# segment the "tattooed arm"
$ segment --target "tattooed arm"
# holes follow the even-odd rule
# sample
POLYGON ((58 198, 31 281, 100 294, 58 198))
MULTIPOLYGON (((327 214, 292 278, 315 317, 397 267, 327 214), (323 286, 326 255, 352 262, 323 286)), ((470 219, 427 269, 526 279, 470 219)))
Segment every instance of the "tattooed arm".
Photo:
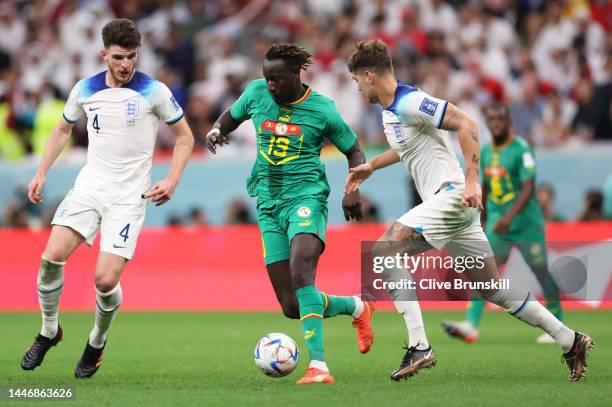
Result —
POLYGON ((451 103, 448 103, 441 127, 444 130, 456 132, 458 137, 461 148, 464 155, 466 168, 466 185, 462 200, 464 205, 477 208, 482 211, 482 194, 479 182, 480 147, 476 123, 463 112, 451 103))

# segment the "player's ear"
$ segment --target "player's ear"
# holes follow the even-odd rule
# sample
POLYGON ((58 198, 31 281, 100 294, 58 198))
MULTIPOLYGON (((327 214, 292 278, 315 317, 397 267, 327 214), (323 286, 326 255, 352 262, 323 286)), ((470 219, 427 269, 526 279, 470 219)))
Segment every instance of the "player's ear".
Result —
POLYGON ((100 52, 101 58, 105 61, 108 54, 107 50, 105 49, 107 48, 103 48, 100 52))
POLYGON ((367 79, 369 84, 372 84, 374 81, 376 75, 374 72, 370 71, 365 71, 366 80, 367 79))

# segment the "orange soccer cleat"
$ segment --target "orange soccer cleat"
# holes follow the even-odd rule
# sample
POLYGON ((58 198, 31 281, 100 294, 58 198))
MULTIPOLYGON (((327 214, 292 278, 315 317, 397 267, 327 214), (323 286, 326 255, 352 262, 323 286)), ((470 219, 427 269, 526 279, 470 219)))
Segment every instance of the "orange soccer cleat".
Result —
POLYGON ((329 374, 331 373, 312 367, 306 369, 307 373, 300 379, 295 384, 307 384, 328 383, 334 383, 335 379, 329 374))
POLYGON ((354 319, 352 323, 353 327, 357 329, 357 340, 360 353, 364 354, 369 352, 374 341, 374 332, 371 325, 372 315, 375 310, 373 301, 363 301, 364 309, 360 316, 354 319))

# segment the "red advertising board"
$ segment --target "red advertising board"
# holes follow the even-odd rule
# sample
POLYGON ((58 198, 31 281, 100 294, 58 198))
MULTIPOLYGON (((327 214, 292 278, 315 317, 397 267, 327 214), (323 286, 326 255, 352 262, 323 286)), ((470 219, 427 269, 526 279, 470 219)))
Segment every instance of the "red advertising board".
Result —
MULTIPOLYGON (((127 266, 121 281, 124 292, 123 310, 229 310, 279 310, 263 263, 261 240, 256 226, 238 226, 234 227, 193 228, 189 227, 146 229, 141 233, 135 257, 127 266)), ((0 311, 37 311, 36 278, 39 260, 49 234, 49 230, 39 231, 0 229, 0 311)), ((380 225, 348 225, 329 227, 327 234, 327 247, 317 270, 317 285, 320 290, 340 295, 357 294, 360 289, 360 242, 376 240, 386 229, 380 225)), ((94 306, 93 272, 98 251, 97 242, 93 247, 81 246, 69 260, 65 269, 65 286, 61 301, 61 310, 92 310, 94 306)), ((583 223, 551 224, 548 228, 548 240, 591 241, 612 239, 612 223, 583 223)), ((423 308, 462 308, 464 303, 439 303, 425 302, 423 308)), ((382 308, 393 309, 392 304, 384 304, 382 308)))

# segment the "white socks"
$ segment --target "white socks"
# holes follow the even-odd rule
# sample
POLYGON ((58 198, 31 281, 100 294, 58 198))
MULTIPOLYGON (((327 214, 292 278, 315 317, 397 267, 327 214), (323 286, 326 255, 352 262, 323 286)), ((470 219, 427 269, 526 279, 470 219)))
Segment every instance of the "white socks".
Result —
POLYGON ((42 316, 42 325, 40 334, 48 338, 55 338, 58 328, 58 319, 59 299, 62 292, 64 281, 64 268, 65 262, 56 262, 48 260, 41 256, 42 259, 38 274, 37 283, 39 303, 42 316))
POLYGON ((311 360, 309 366, 311 368, 316 368, 322 371, 329 373, 329 370, 326 364, 326 362, 317 360, 311 360))
POLYGON ((508 296, 498 292, 492 296, 490 300, 506 309, 510 314, 531 326, 540 328, 551 336, 560 346, 564 352, 569 351, 573 345, 575 334, 572 330, 568 328, 540 303, 528 293, 523 301, 517 301, 509 300, 508 296))
POLYGON ((394 300, 394 304, 397 310, 403 317, 405 321, 408 333, 409 347, 415 347, 420 350, 428 349, 429 345, 426 335, 420 307, 417 300, 408 301, 394 300))
POLYGON ((98 349, 104 346, 111 325, 122 301, 122 290, 120 284, 117 284, 112 290, 106 293, 101 293, 96 288, 96 302, 95 323, 94 327, 89 336, 89 345, 98 349))
POLYGON ((353 310, 352 317, 354 318, 358 318, 363 313, 364 309, 364 305, 363 301, 358 295, 353 296, 356 306, 354 312, 353 310))

